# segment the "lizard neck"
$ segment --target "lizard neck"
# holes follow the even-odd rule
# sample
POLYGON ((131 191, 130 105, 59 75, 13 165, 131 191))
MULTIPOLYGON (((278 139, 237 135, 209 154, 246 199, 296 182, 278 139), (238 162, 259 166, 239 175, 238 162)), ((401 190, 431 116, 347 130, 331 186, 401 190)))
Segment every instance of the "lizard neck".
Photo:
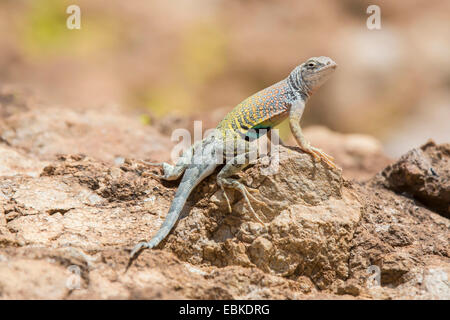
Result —
POLYGON ((296 67, 290 74, 286 80, 289 87, 295 97, 295 101, 296 99, 301 98, 305 103, 311 95, 312 93, 311 89, 309 88, 303 79, 301 73, 300 67, 296 67))

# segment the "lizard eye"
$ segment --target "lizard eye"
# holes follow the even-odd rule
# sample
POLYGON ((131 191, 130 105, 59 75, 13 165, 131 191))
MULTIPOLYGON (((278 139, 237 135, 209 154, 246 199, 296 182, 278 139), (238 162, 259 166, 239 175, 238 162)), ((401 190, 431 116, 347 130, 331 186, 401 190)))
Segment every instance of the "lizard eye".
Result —
POLYGON ((311 61, 307 63, 307 67, 312 68, 316 66, 316 63, 312 61, 311 61))

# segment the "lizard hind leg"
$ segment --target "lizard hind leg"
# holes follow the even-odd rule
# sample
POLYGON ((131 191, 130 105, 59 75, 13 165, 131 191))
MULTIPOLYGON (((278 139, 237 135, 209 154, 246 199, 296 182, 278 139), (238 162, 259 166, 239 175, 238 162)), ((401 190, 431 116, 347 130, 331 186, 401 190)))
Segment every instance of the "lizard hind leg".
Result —
POLYGON ((187 168, 188 164, 180 162, 179 162, 174 166, 167 163, 164 163, 162 167, 163 169, 163 175, 158 177, 164 180, 171 181, 179 179, 183 174, 187 168))
POLYGON ((159 179, 170 181, 176 180, 182 176, 188 165, 183 163, 177 163, 176 165, 172 165, 168 163, 151 163, 143 161, 141 161, 147 165, 154 166, 162 167, 163 173, 162 175, 157 174, 150 172, 148 174, 153 177, 159 179))
MULTIPOLYGON (((257 220, 263 225, 263 222, 256 213, 251 204, 250 199, 255 202, 265 206, 267 205, 265 203, 255 198, 250 192, 245 185, 238 180, 231 177, 232 176, 243 169, 248 165, 248 154, 238 156, 229 162, 222 168, 217 177, 217 182, 224 194, 225 199, 226 199, 229 211, 231 212, 231 207, 230 202, 224 188, 228 188, 238 190, 243 196, 252 213, 257 220), (239 164, 239 161, 232 161, 235 160, 242 160, 242 156, 247 160, 243 163, 239 164)), ((253 192, 258 192, 256 190, 249 188, 253 192)))
POLYGON ((159 175, 154 173, 148 173, 152 176, 159 179, 170 181, 176 180, 180 178, 189 166, 191 162, 191 155, 193 151, 193 147, 185 151, 179 158, 175 166, 165 162, 161 163, 152 163, 143 161, 146 165, 161 167, 163 171, 163 175, 159 175))
POLYGON ((148 165, 153 166, 161 167, 163 171, 163 175, 159 175, 154 173, 148 173, 153 177, 164 180, 171 181, 179 179, 191 163, 192 155, 198 145, 202 141, 197 142, 181 154, 175 166, 165 162, 161 163, 154 163, 143 161, 142 162, 148 165))

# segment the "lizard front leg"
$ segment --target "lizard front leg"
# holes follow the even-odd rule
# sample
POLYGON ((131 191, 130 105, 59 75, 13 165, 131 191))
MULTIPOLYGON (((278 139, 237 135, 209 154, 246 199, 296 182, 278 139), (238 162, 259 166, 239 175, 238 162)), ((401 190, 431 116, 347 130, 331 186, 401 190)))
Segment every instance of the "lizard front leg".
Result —
POLYGON ((289 120, 290 128, 301 150, 313 156, 316 161, 320 161, 321 160, 328 164, 332 168, 337 168, 333 161, 335 159, 321 150, 317 148, 311 146, 309 142, 307 142, 302 132, 300 124, 300 120, 304 110, 305 106, 304 101, 299 98, 296 102, 292 104, 290 109, 289 120))

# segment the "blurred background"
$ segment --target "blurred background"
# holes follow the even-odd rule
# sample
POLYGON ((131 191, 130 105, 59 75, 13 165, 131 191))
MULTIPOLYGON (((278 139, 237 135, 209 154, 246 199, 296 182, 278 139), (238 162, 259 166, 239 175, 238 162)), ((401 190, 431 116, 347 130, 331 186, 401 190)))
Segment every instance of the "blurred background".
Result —
MULTIPOLYGON (((340 65, 334 77, 311 99, 302 121, 303 126, 318 124, 343 133, 367 133, 381 140, 388 156, 397 156, 431 138, 440 143, 450 141, 450 1, 432 0, 390 1, 332 0, 324 1, 180 0, 123 1, 115 0, 0 0, 0 87, 11 86, 30 91, 42 101, 56 105, 61 108, 90 109, 118 106, 145 124, 158 124, 159 128, 169 134, 172 128, 190 126, 193 120, 204 120, 204 127, 213 127, 231 108, 250 95, 286 77, 295 66, 311 56, 327 55, 340 65), (68 30, 66 8, 73 3, 81 7, 81 30, 68 30), (381 30, 368 30, 366 8, 373 3, 381 7, 381 30)), ((289 137, 289 131, 285 124, 280 126, 282 137, 289 137)))

